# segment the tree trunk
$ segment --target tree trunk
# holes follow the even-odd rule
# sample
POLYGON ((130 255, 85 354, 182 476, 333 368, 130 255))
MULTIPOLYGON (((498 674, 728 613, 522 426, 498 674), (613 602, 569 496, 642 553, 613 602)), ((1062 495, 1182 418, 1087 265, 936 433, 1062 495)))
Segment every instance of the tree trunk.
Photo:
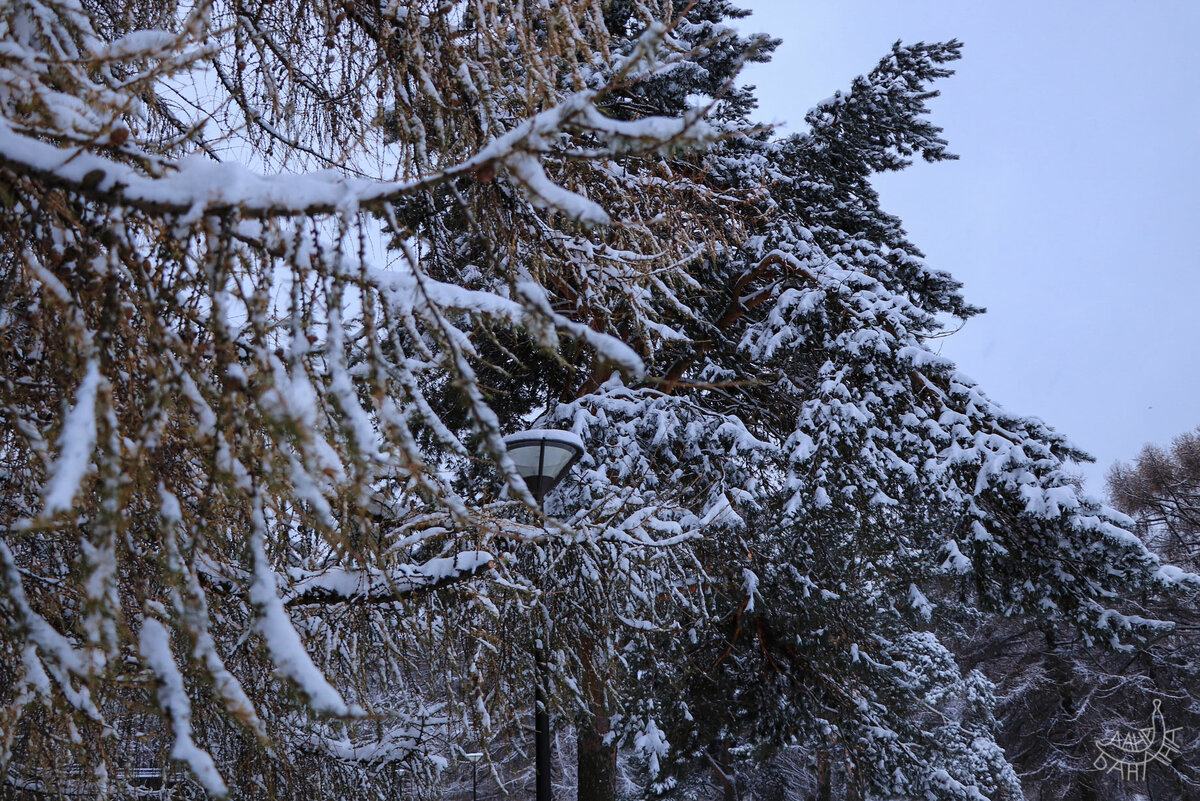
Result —
POLYGON ((819 750, 817 754, 816 776, 817 788, 816 801, 831 801, 832 797, 831 788, 831 769, 830 756, 828 750, 819 750))
POLYGON ((605 709, 591 703, 591 715, 583 718, 579 721, 577 735, 577 764, 578 782, 577 801, 615 801, 616 789, 616 748, 603 742, 609 728, 609 721, 605 709))
POLYGON ((609 713, 604 695, 604 680, 600 673, 595 640, 584 638, 580 650, 583 671, 582 682, 588 705, 587 714, 580 716, 577 731, 577 801, 615 801, 616 791, 616 745, 606 745, 603 740, 610 729, 609 713))
MULTIPOLYGON (((1078 730, 1076 722, 1078 702, 1073 691, 1075 676, 1069 653, 1064 654, 1057 644, 1056 633, 1051 625, 1044 629, 1046 645, 1047 675, 1058 685, 1059 703, 1062 711, 1060 723, 1050 735, 1057 740, 1057 744, 1081 764, 1086 764, 1090 742, 1084 734, 1078 730)), ((1100 801, 1100 794, 1093 774, 1089 769, 1075 769, 1075 791, 1072 795, 1079 801, 1100 801)))
POLYGON ((708 760, 723 788, 723 801, 739 801, 739 793, 735 777, 732 768, 732 759, 730 758, 728 741, 714 741, 708 748, 708 760))
POLYGON ((845 762, 846 781, 845 796, 846 801, 861 801, 862 797, 862 793, 860 783, 860 778, 856 763, 848 759, 845 762))

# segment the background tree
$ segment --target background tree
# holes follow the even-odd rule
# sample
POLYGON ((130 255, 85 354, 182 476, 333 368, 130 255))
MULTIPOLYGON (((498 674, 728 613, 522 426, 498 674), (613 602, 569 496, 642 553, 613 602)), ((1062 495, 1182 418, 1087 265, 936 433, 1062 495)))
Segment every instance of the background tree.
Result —
MULTIPOLYGON (((1117 463, 1108 473, 1108 490, 1114 506, 1134 519, 1134 530, 1155 550, 1180 568, 1200 573, 1200 429, 1177 436, 1167 448, 1148 444, 1131 465, 1117 463)), ((1200 745, 1200 675, 1196 674, 1200 658, 1200 596, 1194 591, 1152 597, 1151 613, 1176 622, 1174 631, 1135 654, 1129 654, 1119 665, 1120 670, 1137 673, 1145 690, 1129 699, 1130 705, 1140 702, 1144 710, 1155 699, 1161 699, 1170 726, 1179 728, 1180 757, 1174 760, 1169 770, 1161 766, 1149 776, 1155 797, 1194 797, 1200 794, 1200 775, 1185 754, 1200 745)), ((1128 716, 1138 720, 1137 711, 1128 716)))
POLYGON ((1138 532, 1162 554, 1174 563, 1192 570, 1200 566, 1200 429, 1177 436, 1168 448, 1148 444, 1131 465, 1117 463, 1108 474, 1108 489, 1114 505, 1137 521, 1138 532))

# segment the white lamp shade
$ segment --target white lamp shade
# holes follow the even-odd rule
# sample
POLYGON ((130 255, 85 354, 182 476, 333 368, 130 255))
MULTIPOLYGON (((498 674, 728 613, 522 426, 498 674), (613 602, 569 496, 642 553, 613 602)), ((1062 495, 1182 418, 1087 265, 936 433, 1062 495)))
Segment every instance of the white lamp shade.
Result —
POLYGON ((584 453, 583 444, 579 437, 569 432, 540 429, 513 434, 504 438, 508 453, 535 499, 541 503, 545 496, 566 474, 570 468, 584 453))

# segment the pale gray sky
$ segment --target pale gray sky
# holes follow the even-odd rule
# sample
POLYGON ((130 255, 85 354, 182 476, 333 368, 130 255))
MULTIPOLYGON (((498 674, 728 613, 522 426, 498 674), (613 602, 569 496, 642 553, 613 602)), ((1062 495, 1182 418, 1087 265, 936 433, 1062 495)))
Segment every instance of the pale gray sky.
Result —
POLYGON ((996 3, 926 0, 740 0, 755 13, 738 26, 784 39, 772 63, 748 68, 745 81, 759 86, 760 117, 801 131, 806 110, 872 67, 897 38, 907 42, 961 39, 966 47, 956 75, 939 83, 942 96, 932 102, 933 116, 961 161, 915 167, 875 181, 886 210, 898 215, 933 267, 947 270, 964 283, 967 300, 989 308, 941 346, 990 396, 1014 412, 1038 416, 1098 458, 1081 469, 1091 492, 1103 493, 1103 477, 1114 460, 1130 460, 1146 442, 1167 443, 1172 436, 1200 425, 1200 226, 1197 199, 1200 173, 1200 1, 1001 2, 996 3))

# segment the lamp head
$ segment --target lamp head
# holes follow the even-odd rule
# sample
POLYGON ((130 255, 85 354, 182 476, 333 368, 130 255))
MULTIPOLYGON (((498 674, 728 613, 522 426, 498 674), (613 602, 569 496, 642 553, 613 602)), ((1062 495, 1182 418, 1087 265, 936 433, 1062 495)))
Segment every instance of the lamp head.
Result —
POLYGON ((536 501, 541 505, 545 496, 555 487, 584 453, 582 440, 571 432, 547 429, 536 429, 511 434, 503 438, 507 451, 536 501))

